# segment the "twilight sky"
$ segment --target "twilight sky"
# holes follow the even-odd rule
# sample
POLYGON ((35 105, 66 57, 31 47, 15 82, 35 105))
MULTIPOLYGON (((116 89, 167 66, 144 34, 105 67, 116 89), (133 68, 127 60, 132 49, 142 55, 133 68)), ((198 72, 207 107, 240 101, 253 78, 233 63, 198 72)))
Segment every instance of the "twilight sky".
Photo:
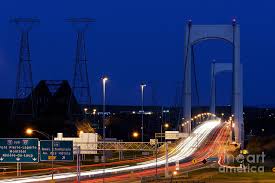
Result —
MULTIPOLYGON (((100 77, 107 74, 110 78, 107 87, 107 104, 127 104, 136 105, 140 104, 140 90, 139 85, 143 80, 148 85, 145 90, 145 105, 174 105, 180 96, 180 84, 183 79, 183 57, 185 24, 187 20, 192 19, 194 24, 230 24, 232 17, 236 18, 241 27, 241 59, 244 69, 244 104, 249 105, 275 105, 275 79, 274 75, 275 61, 275 13, 274 9, 275 4, 273 0, 256 1, 252 0, 194 0, 190 1, 180 0, 51 0, 44 1, 30 0, 2 0, 0 9, 0 98, 14 97, 15 89, 15 82, 18 59, 18 33, 14 25, 8 21, 13 17, 38 17, 41 21, 40 25, 35 26, 30 35, 30 43, 34 83, 37 84, 39 80, 45 79, 60 80, 72 80, 72 76, 76 39, 72 26, 63 20, 72 17, 89 17, 94 18, 98 21, 92 25, 87 33, 88 67, 93 103, 101 104, 101 88, 100 77)), ((210 81, 210 66, 211 60, 215 59, 220 62, 231 62, 232 56, 231 46, 221 41, 208 41, 195 46, 195 55, 196 68, 201 105, 208 105, 209 101, 210 81)), ((228 72, 218 77, 217 104, 229 104, 231 100, 231 76, 228 72)), ((197 105, 198 101, 194 99, 192 103, 197 105)))

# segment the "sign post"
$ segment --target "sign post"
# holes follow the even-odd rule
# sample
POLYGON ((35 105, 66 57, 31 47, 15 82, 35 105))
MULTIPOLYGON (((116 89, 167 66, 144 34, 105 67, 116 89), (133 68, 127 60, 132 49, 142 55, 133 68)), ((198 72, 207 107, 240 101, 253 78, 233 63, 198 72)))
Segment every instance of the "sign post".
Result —
POLYGON ((81 174, 80 165, 81 164, 80 157, 80 146, 77 146, 77 183, 80 183, 80 172, 81 174))
POLYGON ((21 176, 21 163, 17 163, 17 176, 21 176))
MULTIPOLYGON (((38 163, 38 139, 30 138, 0 138, 0 163, 34 163, 38 163)), ((18 165, 19 168, 19 164, 18 165)))
POLYGON ((168 178, 169 177, 168 166, 168 144, 166 140, 165 141, 165 178, 168 178))

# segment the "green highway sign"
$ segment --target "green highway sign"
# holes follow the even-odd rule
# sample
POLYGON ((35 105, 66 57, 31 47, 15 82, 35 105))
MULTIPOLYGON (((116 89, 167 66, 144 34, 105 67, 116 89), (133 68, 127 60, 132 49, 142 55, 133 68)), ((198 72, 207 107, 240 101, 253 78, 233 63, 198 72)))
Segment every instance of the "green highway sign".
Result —
POLYGON ((47 140, 43 140, 41 141, 40 142, 40 161, 53 161, 51 160, 58 161, 73 161, 74 156, 73 155, 73 142, 71 141, 59 141, 53 140, 55 141, 47 140), (52 152, 52 144, 54 148, 53 149, 53 155, 52 152), (53 145, 52 143, 53 141, 53 145))
POLYGON ((38 161, 38 139, 32 138, 0 138, 0 163, 37 163, 38 161))

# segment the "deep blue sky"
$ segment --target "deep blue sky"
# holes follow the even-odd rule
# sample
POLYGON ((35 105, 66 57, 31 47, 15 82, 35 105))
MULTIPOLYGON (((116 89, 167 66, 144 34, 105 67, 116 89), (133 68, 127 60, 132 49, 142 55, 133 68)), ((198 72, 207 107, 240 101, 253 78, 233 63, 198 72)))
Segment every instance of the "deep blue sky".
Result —
MULTIPOLYGON (((148 83, 145 93, 145 104, 174 105, 178 86, 183 77, 183 52, 185 24, 188 19, 192 19, 194 24, 222 24, 231 23, 231 18, 236 17, 241 26, 241 61, 244 66, 244 104, 253 105, 275 104, 275 89, 274 80, 275 57, 274 53, 275 49, 275 2, 271 0, 257 1, 245 0, 171 0, 65 0, 49 0, 45 1, 29 0, 8 0, 1 1, 0 16, 0 94, 0 98, 12 97, 14 93, 16 72, 18 60, 18 33, 13 24, 9 23, 10 17, 37 17, 41 18, 41 23, 33 29, 30 37, 33 75, 35 85, 40 79, 72 79, 73 60, 75 53, 75 35, 71 26, 63 21, 69 17, 89 17, 94 18, 98 21, 92 25, 87 35, 87 41, 89 64, 89 73, 91 84, 93 103, 101 103, 101 92, 100 77, 107 74, 110 78, 108 85, 108 104, 139 104, 140 98, 139 82, 144 81, 148 83), (152 94, 156 95, 156 102, 152 102, 152 94)), ((214 41, 196 45, 196 67, 198 74, 201 104, 208 104, 209 100, 210 81, 210 63, 212 59, 217 59, 223 62, 229 62, 231 57, 231 47, 222 42, 214 41)), ((230 74, 224 74, 218 78, 218 104, 228 104, 230 100, 230 74)))

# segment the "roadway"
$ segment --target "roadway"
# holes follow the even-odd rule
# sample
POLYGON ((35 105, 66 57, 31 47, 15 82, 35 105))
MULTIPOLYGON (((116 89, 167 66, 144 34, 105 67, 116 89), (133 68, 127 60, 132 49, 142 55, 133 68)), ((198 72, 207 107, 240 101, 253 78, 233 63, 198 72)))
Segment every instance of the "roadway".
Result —
MULTIPOLYGON (((223 123, 211 133, 209 134, 210 136, 200 147, 196 147, 195 153, 180 162, 180 169, 186 172, 209 167, 211 165, 217 165, 217 162, 207 162, 206 164, 202 163, 203 160, 212 157, 220 157, 224 150, 224 144, 228 141, 229 137, 230 130, 227 123, 223 123), (190 161, 194 158, 199 162, 195 164, 190 161)), ((118 182, 121 183, 129 181, 133 182, 136 181, 140 181, 142 178, 155 176, 156 174, 160 175, 165 173, 165 167, 161 167, 157 169, 153 169, 153 168, 135 172, 133 172, 126 174, 113 175, 109 177, 105 178, 105 181, 114 183, 118 182)), ((90 180, 85 180, 80 182, 87 183, 98 183, 102 182, 102 178, 93 178, 90 180)), ((169 170, 170 172, 174 171, 176 167, 173 163, 170 163, 169 170)))
MULTIPOLYGON (((175 148, 169 152, 168 157, 169 169, 171 170, 175 168, 174 165, 176 161, 181 161, 180 168, 191 166, 195 166, 190 162, 190 158, 195 158, 199 161, 218 153, 217 149, 220 148, 220 144, 215 142, 221 141, 219 138, 225 138, 221 132, 225 129, 225 125, 221 125, 221 122, 218 120, 208 120, 203 123, 193 130, 192 134, 188 138, 181 140, 175 148), (216 133, 216 137, 212 143, 206 145, 205 143, 214 137, 213 134, 218 128, 223 129, 216 133)), ((104 174, 108 176, 113 176, 110 178, 114 179, 123 177, 125 173, 132 172, 131 175, 144 176, 153 175, 155 172, 155 167, 158 166, 158 174, 164 171, 164 166, 166 162, 164 155, 156 159, 148 160, 134 165, 116 166, 118 167, 106 168, 105 170, 99 169, 89 171, 85 171, 81 172, 81 177, 94 179, 86 182, 95 182, 104 174)), ((39 182, 51 180, 51 175, 44 175, 40 176, 34 176, 22 178, 16 178, 1 180, 0 183, 7 183, 9 182, 18 183, 39 182)), ((77 173, 59 173, 54 176, 55 180, 69 180, 75 179, 77 173)), ((109 179, 106 177, 106 181, 109 179)))

